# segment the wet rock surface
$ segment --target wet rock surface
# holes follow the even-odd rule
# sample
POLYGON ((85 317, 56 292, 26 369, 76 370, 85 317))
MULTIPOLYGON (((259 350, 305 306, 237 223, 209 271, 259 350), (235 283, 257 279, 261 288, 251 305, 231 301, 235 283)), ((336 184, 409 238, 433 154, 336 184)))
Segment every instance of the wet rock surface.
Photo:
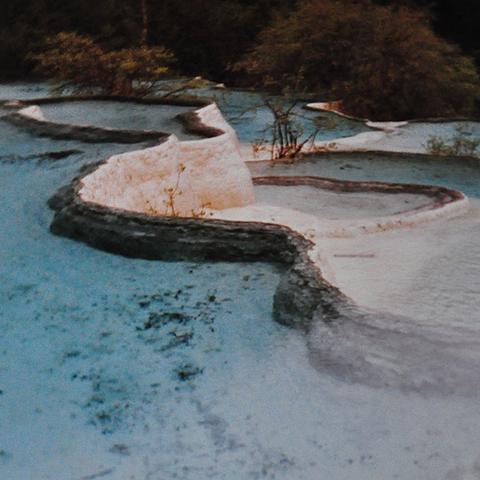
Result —
MULTIPOLYGON (((406 318, 364 310, 357 307, 337 289, 323 279, 320 270, 309 257, 310 242, 290 229, 278 225, 214 220, 154 217, 110 209, 82 201, 78 194, 82 177, 89 169, 68 186, 58 192, 50 201, 50 206, 57 211, 51 226, 52 232, 85 242, 97 248, 130 257, 160 260, 233 261, 270 261, 285 265, 285 271, 274 295, 273 316, 279 323, 304 330, 308 334, 312 365, 319 370, 343 379, 376 387, 442 394, 460 394, 469 396, 477 394, 480 380, 480 357, 466 359, 461 347, 428 328, 423 330, 406 318)), ((187 320, 180 315, 173 313, 159 316, 152 315, 140 329, 149 330, 173 320, 181 324, 187 320)), ((167 343, 162 347, 166 350, 190 342, 191 331, 172 332, 167 343)), ((419 186, 440 201, 449 201, 452 195, 449 190, 419 186)), ((198 374, 195 366, 188 366, 182 374, 185 380, 198 374)))
POLYGON ((160 260, 233 261, 271 261, 291 267, 275 296, 274 315, 282 324, 306 326, 320 304, 328 305, 325 309, 326 317, 336 310, 332 297, 343 300, 342 294, 323 280, 319 271, 308 256, 308 251, 311 247, 310 242, 288 228, 271 224, 165 217, 155 217, 111 209, 82 201, 78 193, 83 175, 88 175, 90 168, 68 186, 62 189, 50 200, 49 204, 56 212, 51 228, 52 232, 79 240, 98 248, 130 257, 160 260))
MULTIPOLYGON (((0 408, 2 412, 0 435, 0 474, 9 480, 42 479, 169 479, 201 480, 213 478, 257 479, 264 478, 315 480, 321 478, 459 480, 477 477, 479 461, 478 440, 479 423, 478 396, 461 388, 465 381, 476 387, 475 357, 462 373, 450 368, 459 351, 479 350, 472 334, 467 343, 458 335, 465 327, 459 323, 444 336, 427 328, 415 332, 413 319, 368 311, 340 302, 333 313, 307 330, 308 350, 304 334, 271 321, 271 298, 286 269, 294 265, 291 250, 279 273, 270 264, 151 262, 108 254, 48 233, 53 214, 45 206, 48 197, 76 173, 78 167, 129 147, 71 144, 30 137, 5 124, 0 126, 2 158, 18 155, 18 162, 1 162, 0 213, 4 228, 0 229, 0 294, 2 334, 0 338, 0 408), (36 161, 37 154, 72 149, 84 151, 59 160, 36 161), (180 381, 177 371, 202 372, 180 381)), ((467 229, 472 241, 457 246, 465 251, 464 261, 472 263, 467 251, 474 248, 475 230, 467 229)), ((284 284, 306 285, 295 275, 284 284)), ((462 269, 455 278, 460 290, 462 269)), ((446 183, 453 172, 444 173, 446 183)), ((470 176, 471 189, 477 179, 470 176)), ((467 293, 475 295, 475 284, 467 293)), ((470 303, 465 302, 465 319, 470 303)))
MULTIPOLYGON (((306 238, 284 226, 264 223, 150 216, 110 208, 83 201, 79 194, 83 178, 98 168, 99 164, 91 166, 50 199, 49 204, 56 212, 51 228, 53 233, 80 240, 96 248, 131 257, 159 260, 232 261, 268 261, 283 264, 286 268, 274 295, 273 318, 281 324, 298 328, 308 333, 312 364, 318 369, 351 381, 379 387, 447 393, 455 392, 470 395, 477 393, 477 387, 472 387, 472 379, 477 379, 476 367, 480 359, 474 361, 472 368, 455 345, 432 356, 442 342, 433 332, 421 332, 409 327, 408 318, 394 317, 387 319, 400 326, 399 330, 392 330, 382 313, 363 311, 337 289, 324 280, 319 268, 308 255, 313 245, 306 238), (356 342, 350 342, 349 335, 343 333, 344 325, 352 325, 351 332, 356 331, 356 342), (402 353, 410 338, 413 347, 408 357, 402 353), (388 359, 392 354, 392 347, 397 364, 393 367, 388 359), (381 343, 375 340, 372 332, 378 332, 381 343), (428 353, 429 361, 425 361, 422 345, 428 353), (376 350, 375 354, 362 354, 376 350)), ((455 190, 424 185, 342 181, 310 176, 255 177, 256 185, 310 185, 341 192, 365 191, 397 193, 420 193, 432 198, 433 206, 440 206, 463 200, 463 195, 455 190)), ((173 335, 164 348, 189 343, 191 331, 173 335)), ((193 129, 203 128, 203 123, 198 114, 185 116, 184 122, 193 129)), ((147 330, 162 322, 161 318, 151 317, 144 326, 147 330)), ((187 367, 183 377, 189 378, 187 367)))
MULTIPOLYGON (((23 113, 22 108, 29 107, 63 105, 74 102, 108 102, 133 103, 137 105, 154 106, 168 105, 173 106, 197 108, 209 105, 209 101, 193 97, 181 96, 175 96, 168 98, 147 97, 143 98, 115 96, 89 95, 84 96, 77 96, 45 97, 19 100, 14 103, 7 101, 2 104, 7 108, 6 114, 2 116, 1 120, 12 124, 32 134, 58 139, 75 140, 92 143, 115 143, 132 144, 144 142, 149 142, 153 145, 160 143, 168 137, 171 132, 158 131, 154 129, 138 130, 123 128, 111 128, 99 126, 70 123, 59 123, 42 117, 32 116, 23 113)), ((178 115, 178 121, 182 123, 186 131, 199 136, 214 136, 215 131, 201 124, 193 114, 178 115)))

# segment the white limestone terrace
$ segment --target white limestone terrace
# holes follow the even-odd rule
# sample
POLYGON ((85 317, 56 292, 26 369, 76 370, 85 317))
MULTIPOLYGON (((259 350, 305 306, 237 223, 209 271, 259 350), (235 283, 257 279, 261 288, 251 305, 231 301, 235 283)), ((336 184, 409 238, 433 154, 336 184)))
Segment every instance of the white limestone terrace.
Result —
MULTIPOLYGON (((183 254, 178 251, 192 247, 194 253, 209 254, 205 258, 218 258, 217 249, 237 260, 248 259, 250 245, 255 250, 257 237, 248 235, 249 229, 262 232, 281 232, 301 244, 293 253, 294 264, 282 277, 274 296, 273 314, 276 321, 289 326, 306 329, 312 365, 319 370, 329 372, 332 376, 372 386, 388 385, 394 388, 442 393, 456 389, 463 395, 471 395, 475 391, 478 354, 470 365, 460 341, 446 342, 442 332, 419 326, 413 321, 370 309, 364 302, 358 303, 357 287, 345 281, 332 246, 355 238, 369 240, 365 235, 404 230, 406 237, 414 227, 434 220, 465 215, 470 209, 469 199, 460 192, 447 188, 423 185, 344 181, 312 176, 252 177, 240 153, 235 133, 223 118, 218 108, 213 104, 196 111, 192 120, 215 131, 216 136, 197 141, 181 142, 173 136, 153 148, 113 156, 90 173, 78 178, 50 204, 57 211, 52 231, 116 253, 132 255, 132 249, 147 249, 139 253, 167 259, 183 254), (254 199, 257 186, 272 186, 284 191, 289 188, 298 195, 306 186, 336 194, 339 202, 344 195, 355 193, 357 202, 367 194, 379 199, 389 194, 398 199, 398 210, 390 199, 381 216, 374 202, 367 202, 364 215, 359 214, 351 218, 330 218, 301 201, 290 206, 284 201, 272 201, 270 194, 260 202, 254 199), (122 235, 124 226, 126 241, 110 238, 114 231, 122 235), (372 328, 381 333, 382 343, 377 345, 377 336, 370 335, 372 328), (228 237, 217 236, 217 228, 226 230, 228 237), (250 243, 247 249, 239 248, 237 242, 250 243), (175 213, 171 208, 173 191, 174 195, 175 213), (441 344, 446 351, 435 353, 441 344), (444 374, 450 379, 446 382, 442 380, 444 374)), ((270 261, 282 260, 282 254, 269 245, 270 261)), ((372 235, 372 242, 385 235, 372 235)))
POLYGON ((180 140, 194 140, 203 137, 202 133, 191 132, 184 129, 179 117, 190 112, 194 109, 208 104, 210 102, 185 96, 177 99, 117 97, 97 95, 68 96, 4 101, 0 100, 0 107, 6 112, 1 118, 32 133, 54 138, 75 139, 91 142, 103 142, 114 141, 120 143, 136 143, 146 141, 157 143, 159 139, 174 133, 180 140))
MULTIPOLYGON (((195 111, 202 124, 224 131, 221 135, 205 139, 181 142, 172 134, 166 142, 155 147, 113 156, 104 164, 82 180, 83 184, 80 194, 83 200, 114 208, 156 215, 170 215, 173 202, 176 215, 190 217, 202 213, 214 218, 230 219, 238 221, 256 221, 286 225, 300 232, 316 230, 319 237, 353 236, 360 233, 371 233, 406 226, 410 226, 442 216, 456 214, 468 208, 468 200, 462 196, 443 205, 433 207, 430 199, 420 197, 407 209, 393 215, 375 215, 375 206, 372 201, 373 212, 365 212, 366 218, 334 220, 325 217, 320 211, 314 215, 305 212, 305 208, 293 209, 278 205, 255 202, 252 178, 241 154, 235 131, 225 120, 215 103, 195 111)), ((333 186, 325 182, 319 187, 328 191, 333 186)), ((367 184, 364 195, 375 197, 375 192, 369 193, 367 184)), ((30 107, 31 114, 39 114, 35 107, 30 107)), ((399 208, 402 200, 398 195, 399 208)))
POLYGON ((391 192, 385 183, 385 191, 378 193, 378 185, 364 183, 364 191, 357 194, 355 202, 362 201, 367 205, 353 218, 328 218, 320 207, 313 213, 304 200, 289 205, 278 201, 278 197, 290 197, 294 193, 300 194, 305 185, 316 189, 319 195, 334 196, 339 203, 350 194, 340 192, 344 182, 315 178, 306 183, 296 179, 296 185, 282 186, 282 180, 263 181, 271 191, 259 201, 255 200, 255 183, 262 183, 260 179, 252 179, 241 152, 235 132, 226 121, 215 103, 196 111, 199 120, 205 125, 223 131, 219 136, 193 141, 180 141, 173 135, 160 145, 146 149, 113 156, 89 175, 83 177, 79 193, 82 200, 111 208, 156 216, 203 217, 241 222, 257 222, 287 226, 312 241, 314 245, 309 254, 314 263, 321 267, 324 278, 335 285, 334 276, 325 261, 322 252, 322 238, 350 238, 361 235, 412 227, 421 223, 462 214, 469 209, 468 199, 460 192, 439 202, 421 190, 412 192, 391 192), (388 207, 382 207, 382 198, 389 197, 388 207))
MULTIPOLYGON (((19 110, 18 113, 23 116, 34 120, 43 122, 47 121, 40 107, 36 105, 31 105, 33 106, 26 107, 19 110)), ((14 101, 12 102, 7 103, 7 106, 16 106, 16 103, 14 101)))
MULTIPOLYGON (((277 205, 278 199, 273 200, 269 205, 265 200, 243 208, 232 208, 211 212, 213 217, 226 220, 245 221, 258 221, 264 223, 273 223, 287 226, 312 240, 323 238, 351 238, 365 234, 378 233, 403 228, 408 228, 440 218, 446 218, 462 214, 469 209, 469 202, 467 197, 459 192, 457 196, 444 203, 437 203, 420 192, 413 195, 414 199, 411 207, 397 213, 378 215, 378 211, 382 209, 382 196, 374 192, 369 192, 365 186, 366 193, 357 196, 356 200, 365 203, 364 214, 363 218, 353 218, 333 219, 323 214, 320 207, 317 213, 305 213, 310 209, 305 203, 305 199, 299 201, 297 208, 289 208, 277 205)), ((392 204, 397 201, 397 207, 401 206, 404 199, 399 194, 396 199, 390 199, 392 204)), ((334 194, 340 203, 348 194, 338 193, 334 194)), ((293 190, 297 190, 297 195, 302 188, 300 184, 287 187, 293 190)), ((290 195, 281 186, 275 190, 283 190, 283 195, 290 195)), ((278 196, 277 192, 271 196, 278 196)))
MULTIPOLYGON (((323 278, 333 286, 338 286, 335 273, 326 254, 326 244, 330 245, 331 241, 361 237, 365 235, 392 231, 400 229, 407 229, 439 219, 444 219, 459 216, 467 212, 470 207, 469 200, 458 191, 458 197, 441 204, 435 204, 432 199, 417 193, 410 209, 389 215, 367 217, 368 207, 364 209, 365 217, 361 218, 335 219, 327 218, 321 214, 321 206, 319 214, 305 212, 311 208, 306 206, 303 200, 297 208, 286 208, 280 205, 286 200, 270 205, 264 202, 238 208, 231 208, 212 212, 212 218, 234 221, 247 222, 257 222, 287 226, 312 242, 313 246, 308 253, 309 257, 317 267, 321 270, 323 278)), ((301 185, 294 185, 287 187, 274 186, 272 190, 282 190, 275 194, 285 196, 294 195, 295 190, 300 194, 301 185), (285 187, 291 189, 292 193, 284 192, 285 187)), ((365 197, 372 196, 381 204, 381 196, 374 193, 365 193, 356 196, 355 201, 365 201, 365 197)), ((405 196, 386 192, 385 195, 395 196, 398 208, 405 196)), ((350 194, 334 193, 338 201, 343 197, 350 194)), ((258 177, 255 182, 264 180, 258 177)), ((376 209, 372 208, 370 213, 376 209)))
MULTIPOLYGON (((306 331, 312 365, 341 379, 376 387, 387 386, 400 389, 444 393, 456 390, 463 395, 471 395, 476 392, 479 358, 476 353, 470 363, 462 345, 454 340, 446 350, 443 333, 427 327, 417 330, 413 320, 369 310, 343 289, 345 282, 330 265, 339 266, 332 261, 332 242, 344 243, 339 239, 366 238, 365 234, 411 229, 421 223, 466 213, 470 203, 463 193, 442 187, 362 181, 334 180, 316 176, 252 177, 239 151, 236 135, 223 118, 216 105, 210 104, 185 118, 189 129, 202 129, 212 135, 208 139, 182 143, 172 136, 153 148, 114 156, 99 165, 91 165, 88 171, 61 190, 50 200, 49 205, 57 212, 51 225, 52 233, 83 241, 99 249, 134 257, 162 260, 178 259, 255 261, 260 259, 288 265, 275 292, 273 304, 273 318, 279 323, 306 331), (314 211, 302 201, 290 206, 283 202, 261 203, 254 200, 255 187, 260 185, 301 190, 306 186, 337 193, 339 201, 345 194, 369 194, 378 198, 390 194, 399 200, 398 210, 389 203, 382 216, 375 215, 371 206, 353 218, 326 218, 321 209, 314 211)), ((478 351, 476 341, 469 351, 478 351)))
POLYGON ((390 121, 380 122, 351 116, 342 112, 340 102, 314 102, 306 105, 307 109, 329 112, 346 118, 364 122, 369 127, 376 131, 366 132, 332 141, 323 141, 315 142, 315 149, 322 151, 354 152, 359 151, 363 152, 370 151, 397 152, 417 154, 423 154, 428 153, 427 142, 429 137, 438 137, 447 141, 453 137, 457 127, 465 129, 466 135, 474 135, 480 138, 480 123, 466 119, 451 120, 447 121, 439 120, 420 120, 390 121))
POLYGON ((114 208, 157 215, 170 214, 173 206, 176 215, 190 217, 199 214, 205 209, 221 210, 234 207, 242 207, 254 203, 253 185, 249 171, 241 158, 235 133, 223 118, 217 106, 213 104, 196 111, 203 124, 220 129, 225 133, 206 139, 180 142, 175 135, 171 135, 166 142, 154 147, 138 151, 113 156, 103 165, 84 179, 80 194, 83 200, 114 208))
MULTIPOLYGON (((174 135, 153 147, 112 156, 95 170, 81 180, 80 198, 85 202, 125 211, 157 216, 202 217, 240 222, 256 222, 286 226, 312 241, 313 247, 309 253, 311 260, 322 269, 322 274, 327 281, 335 285, 335 276, 328 266, 322 251, 324 240, 335 238, 352 238, 362 235, 413 227, 432 220, 460 215, 469 209, 468 199, 459 192, 440 200, 421 190, 400 192, 391 190, 385 183, 384 190, 378 191, 379 186, 363 182, 363 189, 354 193, 341 191, 344 182, 318 178, 295 180, 293 184, 286 185, 280 180, 253 179, 235 131, 224 118, 216 103, 195 110, 196 119, 203 125, 217 131, 218 135, 198 140, 181 141, 174 135), (357 207, 356 213, 346 217, 340 213, 353 205, 357 207), (255 200, 255 191, 259 192, 260 199, 255 200), (319 206, 312 210, 312 202, 319 206)), ((18 111, 22 116, 41 122, 47 121, 39 106, 32 105, 18 111)), ((387 131, 395 130, 400 124, 381 125, 387 131)))

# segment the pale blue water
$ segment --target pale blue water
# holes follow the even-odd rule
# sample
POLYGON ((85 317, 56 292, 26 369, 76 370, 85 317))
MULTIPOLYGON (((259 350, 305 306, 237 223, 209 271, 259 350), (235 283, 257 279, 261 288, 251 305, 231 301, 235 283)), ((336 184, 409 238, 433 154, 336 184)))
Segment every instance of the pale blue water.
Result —
POLYGON ((50 95, 50 86, 46 83, 17 82, 17 83, 0 84, 0 100, 28 99, 45 97, 50 95))
MULTIPOLYGON (((273 122, 273 117, 269 109, 265 106, 261 95, 257 93, 225 90, 227 91, 210 91, 209 93, 216 101, 225 117, 235 129, 240 140, 246 142, 254 142, 259 140, 272 138, 269 129, 273 122)), ((303 132, 302 138, 305 138, 320 127, 315 139, 320 141, 351 136, 371 130, 364 123, 346 119, 333 114, 310 111, 302 108, 308 102, 299 102, 294 111, 293 121, 299 124, 303 132)))
MULTIPOLYGON (((271 136, 269 128, 273 122, 273 117, 270 111, 265 105, 265 95, 259 92, 228 89, 217 89, 206 86, 201 88, 187 89, 186 93, 196 96, 207 98, 216 102, 220 108, 224 116, 235 129, 241 142, 256 142, 260 140, 268 140, 271 136)), ((371 130, 364 122, 346 119, 331 113, 310 111, 303 108, 309 102, 299 100, 294 108, 292 117, 303 133, 302 138, 306 138, 321 127, 316 136, 316 140, 321 141, 350 136, 371 130)), ((178 82, 165 81, 158 83, 160 94, 178 87, 178 82)), ((279 100, 276 96, 268 95, 269 100, 279 100)))
POLYGON ((292 165, 258 166, 253 167, 256 175, 310 175, 349 180, 364 180, 405 183, 412 183, 444 186, 459 190, 471 197, 480 198, 480 160, 463 161, 456 159, 437 158, 427 159, 418 159, 405 157, 404 161, 398 156, 393 158, 387 154, 383 156, 363 154, 337 154, 329 156, 310 156, 292 165))
MULTIPOLYGON (((278 279, 276 267, 262 264, 205 264, 152 262, 128 259, 97 251, 79 243, 51 235, 48 230, 52 215, 46 204, 49 197, 72 177, 82 165, 126 149, 125 145, 91 145, 30 137, 5 123, 0 123, 0 326, 0 469, 7 469, 4 478, 10 480, 34 478, 78 478, 99 467, 94 457, 89 465, 85 461, 92 435, 99 435, 102 452, 115 464, 120 454, 107 451, 116 443, 101 435, 131 433, 138 418, 143 415, 144 403, 152 403, 160 389, 162 396, 185 396, 194 386, 193 381, 181 382, 176 371, 191 369, 200 376, 211 375, 228 378, 236 363, 235 358, 225 357, 224 346, 226 342, 240 357, 248 352, 261 363, 267 362, 270 347, 293 333, 271 321, 272 298, 278 279), (49 160, 39 156, 47 151, 79 150, 64 160, 49 160), (144 328, 149 319, 166 314, 165 327, 144 328), (62 458, 50 458, 54 449, 62 453, 62 458)), ((178 418, 165 428, 173 430, 182 420, 178 418)))
POLYGON ((175 134, 181 140, 199 139, 198 136, 186 133, 181 123, 175 119, 176 115, 190 111, 195 108, 169 105, 151 105, 147 106, 130 102, 96 101, 89 101, 71 102, 41 105, 41 109, 47 119, 54 122, 81 125, 90 125, 109 128, 132 130, 150 130, 159 132, 175 134))
POLYGON ((377 478, 437 480, 458 471, 472 472, 478 453, 478 403, 458 398, 434 399, 344 384, 321 374, 310 366, 303 335, 273 323, 271 315, 272 297, 280 276, 275 266, 261 264, 209 264, 153 262, 129 259, 97 251, 83 244, 51 235, 48 229, 52 216, 45 202, 61 186, 68 183, 82 165, 140 145, 98 145, 34 138, 0 121, 0 478, 7 480, 81 480, 97 478, 112 480, 205 480, 213 478, 231 480, 281 479, 316 480, 320 478, 368 480, 377 478), (45 154, 65 150, 76 151, 62 160, 50 160, 45 154))
MULTIPOLYGON (((401 151, 407 151, 411 150, 416 151, 425 149, 428 152, 429 140, 434 139, 439 139, 446 145, 453 146, 456 139, 475 141, 480 141, 480 122, 460 121, 462 122, 441 122, 437 123, 425 122, 416 122, 410 123, 400 128, 396 133, 387 135, 384 139, 376 142, 372 145, 372 149, 379 150, 384 150, 395 149, 401 151)), ((480 153, 479 147, 474 148, 473 143, 471 146, 476 154, 480 153)))
MULTIPOLYGON (((184 132, 180 124, 172 119, 173 115, 192 109, 183 107, 153 106, 147 107, 130 104, 107 102, 84 102, 80 104, 73 102, 68 104, 48 105, 41 106, 48 119, 64 123, 88 124, 113 128, 130 128, 136 130, 145 129, 174 133, 184 140, 197 138, 184 132)), ((240 140, 246 142, 254 142, 270 138, 268 131, 273 119, 271 113, 265 106, 261 93, 227 90, 216 90, 207 88, 186 91, 191 94, 209 98, 216 101, 225 117, 234 127, 240 140)), ((321 127, 315 139, 319 141, 351 136, 371 130, 362 123, 339 117, 333 114, 308 111, 301 108, 308 102, 299 102, 295 110, 295 120, 303 131, 303 138, 321 127)), ((0 99, 22 99, 43 97, 49 94, 49 84, 20 83, 0 85, 0 99)))

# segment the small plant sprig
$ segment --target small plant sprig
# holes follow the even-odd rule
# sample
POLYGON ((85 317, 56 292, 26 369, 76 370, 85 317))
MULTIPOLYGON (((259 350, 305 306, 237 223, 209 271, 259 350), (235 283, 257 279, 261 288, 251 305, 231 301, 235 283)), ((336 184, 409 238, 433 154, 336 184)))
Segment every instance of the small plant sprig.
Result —
MULTIPOLYGON (((269 109, 274 121, 263 130, 263 138, 259 139, 252 143, 252 150, 254 158, 259 158, 262 152, 268 152, 271 162, 286 160, 292 162, 306 150, 313 151, 315 147, 315 140, 320 130, 326 126, 318 119, 308 118, 297 111, 298 102, 294 100, 286 103, 283 96, 280 101, 277 99, 265 98, 263 102, 263 106, 269 109), (301 119, 308 120, 312 126, 312 132, 307 136, 301 119)), ((327 128, 335 128, 330 123, 327 128)))
MULTIPOLYGON (((176 206, 176 201, 179 196, 183 194, 183 192, 180 188, 181 175, 185 172, 186 168, 184 164, 180 164, 177 169, 177 178, 174 186, 165 187, 163 191, 167 195, 167 199, 164 200, 165 210, 163 215, 177 218, 182 216, 177 207, 176 206)), ((201 205, 200 209, 191 209, 190 217, 195 218, 203 218, 208 215, 212 216, 214 214, 208 211, 211 207, 211 203, 208 202, 201 205)), ((157 216, 162 215, 160 211, 153 206, 151 202, 147 199, 145 202, 145 212, 150 215, 157 216)))
POLYGON ((179 214, 175 206, 175 202, 177 197, 183 193, 180 189, 180 185, 181 175, 185 172, 186 168, 184 164, 180 164, 177 169, 177 177, 175 185, 164 188, 164 192, 167 196, 167 200, 163 201, 166 207, 165 215, 174 217, 178 217, 179 214))
POLYGON ((315 128, 312 133, 304 137, 304 129, 299 120, 300 115, 294 111, 297 105, 295 101, 286 106, 282 103, 272 101, 266 98, 265 104, 272 114, 274 119, 273 123, 269 127, 271 135, 270 149, 271 161, 286 159, 292 162, 304 149, 309 143, 312 149, 319 129, 315 128))
POLYGON ((202 203, 202 204, 199 210, 192 209, 191 212, 191 216, 194 218, 204 218, 208 215, 212 216, 213 214, 211 211, 210 214, 207 210, 211 208, 211 204, 212 203, 208 202, 206 203, 202 203))
POLYGON ((434 135, 430 136, 425 146, 427 152, 433 155, 448 156, 479 156, 478 148, 480 145, 480 139, 470 138, 471 133, 462 125, 457 126, 455 135, 449 139, 445 139, 439 136, 434 135))

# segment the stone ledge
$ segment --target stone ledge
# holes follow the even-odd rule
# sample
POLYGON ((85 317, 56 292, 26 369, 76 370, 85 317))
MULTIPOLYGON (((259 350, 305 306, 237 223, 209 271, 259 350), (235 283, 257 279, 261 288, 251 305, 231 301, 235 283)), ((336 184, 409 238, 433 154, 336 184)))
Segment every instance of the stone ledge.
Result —
MULTIPOLYGON (((282 225, 264 223, 187 218, 155 217, 106 207, 82 200, 79 194, 83 178, 98 168, 101 164, 87 166, 71 184, 61 189, 48 203, 56 212, 50 229, 53 233, 82 241, 96 248, 129 257, 168 261, 177 260, 210 261, 268 261, 283 265, 285 269, 274 296, 273 315, 276 322, 303 330, 307 333, 308 354, 313 367, 345 381, 356 382, 380 388, 386 387, 425 393, 453 393, 463 395, 477 395, 480 376, 480 359, 467 358, 462 345, 447 341, 442 332, 426 327, 419 328, 408 319, 370 311, 357 306, 339 290, 324 279, 318 265, 309 257, 314 244, 300 234, 282 225)), ((328 185, 333 189, 359 189, 355 182, 342 182, 315 178, 255 180, 281 182, 304 181, 328 185)), ((419 186, 428 190, 433 199, 448 206, 465 200, 457 198, 460 193, 434 187, 419 186)), ((364 181, 373 189, 390 189, 394 194, 398 186, 364 181)), ((189 116, 192 127, 201 126, 201 116, 189 116)))
MULTIPOLYGON (((127 144, 149 142, 153 144, 160 143, 162 139, 168 137, 170 133, 160 131, 115 129, 111 128, 58 123, 39 118, 31 115, 22 113, 22 109, 29 107, 59 103, 89 101, 104 101, 131 102, 146 105, 172 105, 201 108, 211 105, 210 101, 190 96, 154 97, 138 97, 98 95, 79 95, 77 96, 63 96, 21 100, 15 100, 15 111, 3 116, 2 120, 11 123, 39 136, 47 136, 51 138, 77 140, 91 143, 108 142, 127 144)), ((222 130, 203 125, 197 114, 193 111, 186 114, 180 114, 175 117, 183 124, 187 132, 197 134, 204 137, 212 137, 223 134, 222 130)), ((13 103, 9 101, 4 104, 13 103)))
POLYGON ((309 255, 314 244, 298 233, 282 225, 253 222, 239 222, 208 219, 156 217, 108 208, 82 200, 79 195, 82 178, 97 168, 97 164, 86 167, 71 184, 61 189, 48 203, 55 213, 51 228, 52 233, 81 241, 95 248, 133 258, 168 261, 182 260, 201 261, 265 261, 277 263, 285 268, 274 295, 273 306, 273 319, 282 324, 302 330, 307 334, 308 353, 313 368, 343 380, 367 385, 377 388, 395 388, 406 392, 417 391, 423 394, 436 394, 477 395, 480 376, 480 359, 467 358, 463 345, 446 339, 445 332, 414 324, 408 319, 362 309, 323 278, 319 268, 309 255))
POLYGON ((56 211, 51 227, 52 233, 82 241, 96 248, 129 257, 168 261, 182 260, 203 261, 265 261, 278 263, 287 267, 274 298, 274 318, 282 324, 308 329, 315 312, 320 311, 329 318, 335 316, 336 302, 344 303, 349 301, 341 292, 323 279, 318 268, 309 257, 308 252, 313 246, 311 242, 289 228, 280 225, 251 222, 237 222, 207 219, 156 217, 105 207, 81 200, 79 193, 82 178, 98 168, 98 164, 88 167, 68 186, 61 189, 49 202, 49 206, 56 211))

